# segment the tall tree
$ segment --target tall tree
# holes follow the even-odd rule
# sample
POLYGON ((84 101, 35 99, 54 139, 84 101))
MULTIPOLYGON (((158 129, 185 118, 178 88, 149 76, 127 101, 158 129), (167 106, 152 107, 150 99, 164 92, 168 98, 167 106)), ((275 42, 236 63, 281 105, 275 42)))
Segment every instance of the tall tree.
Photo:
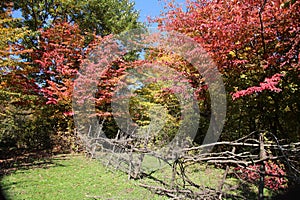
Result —
MULTIPOLYGON (((236 132, 235 136, 251 131, 262 129, 266 129, 279 135, 289 133, 290 139, 297 139, 298 135, 300 108, 295 96, 299 95, 299 11, 299 1, 261 0, 245 1, 241 0, 231 1, 212 1, 197 0, 188 2, 185 10, 171 2, 168 6, 170 10, 155 20, 161 29, 169 31, 174 30, 188 35, 201 45, 209 53, 225 79, 226 89, 235 101, 230 101, 227 125, 228 133, 236 132)), ((229 135, 225 137, 234 137, 229 135)))
MULTIPOLYGON (((97 1, 92 0, 88 1, 68 1, 52 2, 37 4, 38 3, 31 4, 34 8, 24 11, 25 21, 32 29, 40 28, 37 30, 38 40, 34 40, 37 44, 31 58, 39 70, 36 75, 36 80, 40 85, 42 94, 48 99, 47 104, 54 104, 57 112, 55 116, 60 122, 57 128, 63 135, 73 135, 72 104, 72 99, 74 83, 75 78, 83 64, 83 60, 88 59, 91 50, 101 43, 108 34, 116 34, 129 29, 141 26, 137 21, 138 14, 133 8, 133 4, 126 0, 122 1, 97 1), (46 8, 48 17, 34 19, 35 6, 42 10, 46 8), (50 20, 42 20, 46 18, 50 20)), ((113 78, 122 72, 114 68, 122 63, 110 63, 115 66, 107 66, 107 81, 106 85, 99 85, 99 98, 96 102, 100 116, 108 108, 107 98, 103 98, 101 87, 105 87, 107 92, 103 95, 109 95, 110 83, 113 84, 113 78), (107 99, 102 103, 100 99, 107 99)))
MULTIPOLYGON (((98 45, 102 37, 111 34, 116 34, 126 30, 141 26, 137 20, 138 16, 138 12, 133 8, 134 4, 127 0, 108 0, 110 1, 98 0, 79 1, 75 0, 67 1, 59 0, 31 1, 18 0, 13 2, 4 0, 1 4, 1 9, 3 13, 7 10, 20 12, 23 18, 16 20, 9 14, 1 15, 1 50, 2 63, 1 66, 1 92, 3 88, 10 93, 14 92, 18 95, 31 94, 47 104, 39 107, 43 111, 39 116, 48 120, 59 134, 55 136, 59 142, 61 139, 74 142, 72 121, 71 116, 71 103, 73 86, 73 82, 82 62, 90 49, 98 45), (44 96, 46 100, 38 97, 44 96)), ((32 105, 38 105, 38 104, 31 101, 32 105)))
MULTIPOLYGON (((95 33, 97 35, 103 36, 111 34, 117 34, 125 30, 133 29, 138 27, 141 25, 138 21, 138 12, 134 8, 134 3, 128 0, 89 0, 85 1, 77 0, 46 0, 40 1, 32 0, 28 1, 22 0, 14 1, 14 9, 21 11, 24 25, 29 27, 30 30, 36 31, 42 28, 46 28, 60 21, 78 24, 82 35, 86 35, 87 43, 89 43, 92 39, 91 33, 95 33)), ((27 38, 26 43, 30 46, 37 46, 37 34, 27 38)))
POLYGON ((61 20, 69 22, 74 22, 78 24, 81 31, 96 32, 97 35, 107 35, 113 33, 119 33, 125 30, 134 28, 138 26, 138 12, 134 10, 134 4, 128 0, 89 0, 85 1, 75 0, 48 0, 38 1, 32 0, 28 1, 18 0, 14 2, 15 9, 20 9, 24 18, 24 23, 29 26, 30 29, 37 30, 56 22, 56 20, 61 20))
POLYGON ((22 56, 29 56, 33 50, 27 49, 20 43, 32 32, 26 27, 20 27, 20 19, 14 19, 12 16, 12 4, 5 4, 1 7, 0 16, 0 97, 0 117, 1 121, 0 130, 0 148, 9 147, 31 147, 42 148, 49 147, 49 137, 48 132, 43 129, 47 127, 47 123, 45 123, 37 116, 41 114, 41 110, 35 109, 40 105, 41 99, 37 94, 38 88, 31 74, 36 72, 32 64, 22 59, 22 56), (43 128, 40 126, 43 122, 43 128))

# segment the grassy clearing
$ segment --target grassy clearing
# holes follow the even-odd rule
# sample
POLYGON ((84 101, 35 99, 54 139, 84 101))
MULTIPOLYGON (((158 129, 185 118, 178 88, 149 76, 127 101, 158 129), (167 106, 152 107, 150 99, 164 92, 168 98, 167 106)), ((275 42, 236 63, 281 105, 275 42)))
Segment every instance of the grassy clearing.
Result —
POLYGON ((110 171, 98 162, 94 160, 90 160, 78 155, 76 156, 62 155, 54 158, 49 162, 43 165, 39 165, 39 168, 25 169, 18 170, 9 175, 4 176, 1 181, 2 188, 8 199, 15 200, 38 200, 42 199, 47 200, 72 200, 95 199, 91 196, 96 196, 100 199, 166 199, 166 198, 153 194, 147 190, 137 186, 137 182, 131 180, 129 181, 126 174, 119 172, 114 172, 110 171))
MULTIPOLYGON (((62 200, 80 200, 91 199, 112 200, 125 199, 136 200, 169 199, 166 197, 157 195, 148 190, 137 185, 140 183, 159 187, 163 184, 154 180, 161 180, 167 185, 171 185, 172 169, 166 165, 156 172, 150 177, 139 180, 128 180, 128 176, 122 172, 114 170, 110 170, 98 161, 94 160, 88 159, 81 155, 60 155, 46 159, 39 159, 22 166, 11 166, 16 169, 9 174, 2 177, 1 181, 1 185, 6 195, 8 200, 62 200)), ((224 173, 223 169, 216 168, 212 165, 196 164, 187 169, 186 173, 191 180, 199 184, 212 188, 217 188, 224 173)), ((233 177, 228 177, 223 188, 228 188, 228 192, 232 194, 245 196, 249 199, 256 199, 257 195, 257 187, 252 184, 244 184, 238 189, 229 189, 240 184, 239 180, 233 177)), ((153 158, 145 158, 150 160, 146 163, 148 168, 153 168, 157 167, 153 158), (151 163, 155 166, 150 166, 151 163)), ((182 184, 182 180, 179 176, 175 178, 176 184, 182 184)), ((264 192, 267 196, 268 191, 264 192)))

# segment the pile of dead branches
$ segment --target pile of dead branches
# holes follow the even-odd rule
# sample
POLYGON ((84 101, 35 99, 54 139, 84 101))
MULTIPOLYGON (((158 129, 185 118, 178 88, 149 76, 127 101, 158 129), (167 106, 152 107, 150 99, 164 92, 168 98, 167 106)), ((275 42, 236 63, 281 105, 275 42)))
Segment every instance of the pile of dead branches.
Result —
MULTIPOLYGON (((261 131, 252 133, 235 141, 223 141, 214 143, 195 146, 187 146, 181 149, 168 149, 163 153, 147 147, 146 141, 138 141, 137 138, 119 133, 115 138, 111 139, 101 136, 101 132, 95 137, 86 138, 87 148, 87 152, 93 157, 100 160, 106 165, 128 173, 129 178, 137 179, 145 177, 151 178, 159 184, 141 184, 141 186, 153 191, 158 194, 165 195, 173 199, 219 199, 226 197, 245 199, 248 197, 234 193, 241 185, 229 185, 227 179, 233 176, 238 177, 233 170, 238 167, 247 169, 249 166, 270 161, 278 162, 284 166, 286 173, 286 179, 299 181, 300 173, 299 167, 300 149, 300 143, 282 144, 272 133, 261 131), (209 186, 198 182, 189 176, 189 168, 200 164, 207 165, 212 165, 223 170, 223 176, 214 178, 219 178, 218 183, 215 187, 209 186), (161 180, 153 175, 163 168, 168 168, 171 173, 168 180, 161 180)), ((264 176, 272 176, 272 174, 264 174, 264 176)), ((243 179, 240 183, 244 183, 243 179)))

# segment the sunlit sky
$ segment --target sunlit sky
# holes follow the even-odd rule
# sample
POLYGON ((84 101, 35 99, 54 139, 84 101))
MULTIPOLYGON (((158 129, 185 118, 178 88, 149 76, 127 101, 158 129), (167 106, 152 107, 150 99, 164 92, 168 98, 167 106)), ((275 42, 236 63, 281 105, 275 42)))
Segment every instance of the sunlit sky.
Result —
MULTIPOLYGON (((159 16, 161 9, 162 11, 165 3, 165 0, 134 0, 135 4, 135 8, 140 11, 140 19, 138 19, 142 22, 147 22, 147 18, 148 16, 152 17, 159 16)), ((175 2, 183 5, 185 1, 186 0, 175 0, 175 2)))

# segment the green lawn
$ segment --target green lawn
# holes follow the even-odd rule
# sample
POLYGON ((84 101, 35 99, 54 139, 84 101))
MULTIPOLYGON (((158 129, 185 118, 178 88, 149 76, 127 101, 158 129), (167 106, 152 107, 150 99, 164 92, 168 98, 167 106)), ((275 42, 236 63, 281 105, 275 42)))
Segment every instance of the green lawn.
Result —
POLYGON ((40 165, 38 168, 21 169, 3 177, 1 181, 2 188, 8 199, 17 200, 71 200, 96 199, 91 196, 95 196, 99 199, 138 199, 167 199, 167 198, 156 195, 145 189, 137 186, 138 182, 133 180, 128 180, 127 175, 123 173, 110 171, 98 162, 95 160, 91 160, 79 155, 69 156, 71 155, 61 155, 55 157, 48 163, 40 165))
MULTIPOLYGON (((79 200, 90 199, 113 200, 125 199, 132 200, 136 200, 169 199, 166 197, 157 195, 146 189, 139 186, 140 183, 155 186, 163 186, 155 179, 162 180, 167 186, 171 184, 172 171, 170 167, 164 167, 152 175, 152 178, 145 178, 141 180, 128 180, 127 174, 116 170, 110 170, 98 161, 93 159, 88 159, 81 155, 60 155, 45 159, 38 159, 11 165, 11 169, 16 169, 1 178, 1 185, 8 200, 79 200)), ((219 169, 209 165, 197 164, 188 169, 187 173, 190 179, 198 184, 202 184, 208 187, 214 188, 218 187, 219 183, 224 173, 224 169, 219 169)), ((247 196, 250 199, 255 199, 257 194, 257 186, 249 184, 244 184, 245 187, 252 187, 230 191, 231 194, 247 196)), ((229 188, 239 184, 238 180, 234 178, 228 178, 223 188, 229 188)), ((178 175, 176 179, 177 184, 182 182, 178 175)), ((148 167, 155 167, 149 165, 156 162, 149 160, 148 167)), ((266 191, 265 196, 270 192, 266 191)))

